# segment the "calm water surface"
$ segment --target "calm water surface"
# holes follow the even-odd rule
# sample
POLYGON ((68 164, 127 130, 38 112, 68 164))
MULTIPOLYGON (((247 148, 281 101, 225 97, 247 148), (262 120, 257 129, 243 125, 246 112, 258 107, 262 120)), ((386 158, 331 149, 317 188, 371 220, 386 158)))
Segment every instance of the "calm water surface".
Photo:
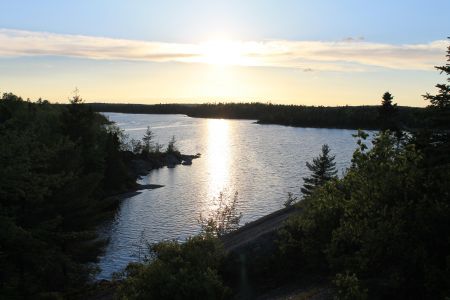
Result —
POLYGON ((237 190, 239 196, 238 209, 243 214, 241 225, 249 222, 283 207, 289 191, 298 196, 303 177, 309 174, 304 164, 319 154, 324 143, 329 145, 336 156, 336 163, 341 173, 349 165, 352 154, 356 147, 353 130, 297 128, 274 125, 258 125, 250 120, 226 120, 191 118, 181 115, 157 115, 104 113, 110 120, 114 121, 132 138, 141 138, 149 125, 155 134, 155 140, 166 145, 172 136, 176 137, 178 147, 182 153, 189 154, 201 153, 201 158, 194 160, 191 166, 178 166, 172 169, 165 168, 152 171, 146 176, 140 179, 140 183, 162 184, 163 188, 148 190, 123 201, 114 219, 102 228, 102 232, 111 239, 105 253, 101 258, 99 265, 102 270, 98 279, 110 278, 111 274, 124 268, 129 262, 138 260, 140 246, 143 240, 154 242, 166 239, 183 239, 200 231, 197 221, 200 214, 206 214, 215 208, 217 196, 222 192, 231 197, 237 190))

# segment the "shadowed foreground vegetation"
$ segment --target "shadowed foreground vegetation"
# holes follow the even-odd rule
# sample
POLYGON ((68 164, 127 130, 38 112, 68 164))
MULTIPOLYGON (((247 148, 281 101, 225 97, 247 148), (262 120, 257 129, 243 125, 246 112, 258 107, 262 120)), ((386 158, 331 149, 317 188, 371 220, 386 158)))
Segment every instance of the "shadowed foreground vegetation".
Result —
MULTIPOLYGON (((403 112, 392 103, 392 94, 384 93, 382 108, 377 108, 380 132, 374 136, 372 149, 366 146, 367 134, 359 130, 351 165, 341 179, 335 176, 333 157, 325 145, 320 156, 308 165, 311 175, 303 188, 307 191, 297 205, 299 213, 292 215, 270 241, 226 252, 220 238, 239 224, 240 216, 234 210, 237 198, 223 205, 217 214, 200 218, 204 232, 183 242, 167 241, 148 246, 148 255, 142 263, 130 264, 109 291, 108 297, 120 299, 252 299, 271 289, 288 284, 307 285, 316 280, 331 286, 335 299, 448 299, 450 295, 450 131, 450 84, 437 84, 438 94, 424 96, 431 103, 421 121, 421 126, 402 126, 408 122, 398 116, 403 112)), ((152 132, 148 130, 142 142, 134 142, 131 151, 125 151, 118 129, 103 117, 80 104, 81 100, 76 95, 69 106, 51 105, 44 101, 26 102, 11 94, 4 94, 0 105, 0 299, 40 299, 87 298, 86 291, 97 293, 96 286, 86 289, 95 269, 92 264, 104 243, 95 235, 95 228, 104 217, 110 214, 117 201, 105 196, 125 190, 134 185, 134 177, 127 172, 124 152, 142 158, 160 155, 160 146, 152 144, 152 132)), ((200 106, 217 112, 218 108, 272 109, 270 105, 255 104, 184 106, 194 110, 200 106)), ((166 155, 178 155, 174 138, 167 147, 166 155)), ((327 116, 326 111, 353 109, 349 108, 310 108, 327 116)), ((437 68, 447 75, 446 81, 450 83, 450 64, 437 68)), ((284 108, 284 117, 290 114, 288 106, 284 108)), ((301 114, 303 108, 290 109, 301 114)), ((231 117, 217 113, 216 117, 231 117)), ((315 119, 326 121, 324 116, 315 119)), ((314 291, 303 295, 318 294, 314 291)))
POLYGON ((136 179, 138 175, 163 166, 173 166, 181 163, 190 164, 195 156, 183 155, 177 150, 174 137, 165 148, 152 140, 152 131, 148 129, 142 141, 132 139, 128 144, 122 131, 103 116, 83 106, 81 98, 76 95, 68 106, 55 105, 41 100, 34 102, 26 101, 12 94, 5 93, 0 100, 0 299, 57 299, 79 293, 98 271, 94 263, 107 241, 98 237, 96 228, 104 220, 112 217, 119 202, 117 195, 137 188, 136 179))
POLYGON ((383 131, 373 139, 374 147, 368 151, 364 142, 367 136, 363 131, 358 134, 358 146, 353 156, 352 165, 341 179, 334 177, 318 185, 296 205, 298 213, 291 216, 271 240, 253 243, 227 253, 222 250, 216 231, 209 229, 202 234, 183 243, 175 242, 165 242, 149 246, 151 259, 141 264, 131 264, 125 273, 124 281, 119 284, 118 299, 223 299, 228 298, 253 299, 278 287, 288 285, 307 288, 305 293, 333 295, 338 299, 444 299, 450 295, 450 221, 450 158, 447 152, 438 165, 433 157, 449 146, 449 137, 440 135, 438 139, 427 133, 419 133, 400 139, 389 131, 383 131), (315 290, 317 286, 332 287, 330 292, 315 290))
MULTIPOLYGON (((297 205, 298 213, 290 217, 269 244, 252 244, 238 250, 225 253, 214 246, 220 239, 210 229, 183 244, 176 242, 155 244, 151 249, 157 259, 130 267, 132 271, 120 285, 119 299, 222 299, 226 298, 251 299, 260 296, 270 289, 288 284, 309 285, 314 278, 319 282, 328 282, 336 299, 447 299, 450 295, 450 135, 447 129, 450 124, 450 85, 438 85, 439 91, 435 96, 427 94, 426 99, 432 99, 424 124, 428 125, 418 130, 402 131, 392 123, 392 116, 397 113, 390 94, 385 93, 380 111, 384 111, 385 128, 373 137, 371 150, 366 145, 367 134, 360 130, 356 136, 357 142, 351 165, 341 179, 335 176, 333 158, 325 145, 322 154, 308 165, 312 174, 304 187, 307 191, 297 205), (162 285, 173 290, 174 294, 161 292, 162 285)), ((450 65, 438 68, 450 76, 450 65)))
POLYGON ((36 103, 27 102, 12 94, 4 94, 0 101, 0 268, 0 299, 26 299, 55 298, 83 286, 96 271, 95 266, 88 263, 95 261, 106 241, 99 239, 96 233, 96 226, 113 212, 118 199, 108 196, 128 190, 135 185, 135 178, 128 173, 120 148, 119 129, 102 116, 80 105, 81 100, 77 95, 70 106, 64 107, 50 104, 44 100, 36 103))

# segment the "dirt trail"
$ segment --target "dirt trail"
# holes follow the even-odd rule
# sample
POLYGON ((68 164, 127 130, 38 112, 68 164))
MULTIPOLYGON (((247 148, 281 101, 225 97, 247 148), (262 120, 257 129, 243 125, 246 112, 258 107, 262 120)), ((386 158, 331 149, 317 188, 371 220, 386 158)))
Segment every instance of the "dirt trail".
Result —
POLYGON ((299 210, 293 206, 291 206, 272 213, 254 221, 247 224, 237 230, 226 235, 221 237, 224 247, 226 251, 233 251, 251 244, 262 239, 265 236, 269 234, 273 234, 283 223, 291 214, 299 210))

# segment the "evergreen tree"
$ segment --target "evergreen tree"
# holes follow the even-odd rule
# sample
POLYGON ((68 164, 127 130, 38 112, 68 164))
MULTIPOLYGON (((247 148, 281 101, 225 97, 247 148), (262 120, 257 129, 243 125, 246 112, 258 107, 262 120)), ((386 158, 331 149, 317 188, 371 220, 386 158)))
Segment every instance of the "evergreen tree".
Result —
POLYGON ((321 186, 330 180, 336 177, 337 172, 336 167, 336 163, 334 162, 335 156, 330 156, 330 147, 325 143, 322 147, 322 153, 318 157, 314 158, 312 163, 308 162, 306 164, 307 168, 313 173, 308 177, 303 177, 304 183, 302 189, 301 187, 301 192, 306 196, 310 195, 316 188, 321 186))
POLYGON ((392 131, 397 130, 396 122, 395 119, 394 120, 397 110, 397 104, 393 104, 393 98, 394 98, 390 92, 386 92, 383 94, 381 106, 379 110, 379 115, 381 123, 381 129, 385 130, 387 129, 394 130, 392 131))
POLYGON ((177 153, 178 151, 178 150, 175 144, 176 144, 176 141, 175 136, 172 136, 172 137, 168 144, 166 151, 166 153, 177 153))
POLYGON ((95 273, 95 268, 92 264, 100 253, 105 242, 97 236, 96 227, 115 210, 118 200, 108 195, 121 192, 135 183, 134 178, 128 174, 121 151, 120 130, 112 125, 102 115, 94 113, 82 104, 78 95, 68 106, 50 104, 44 101, 37 103, 27 102, 12 94, 4 94, 0 102, 0 299, 62 299, 72 291, 81 289, 95 273))
MULTIPOLYGON (((73 92, 73 97, 70 99, 69 100, 70 103, 74 105, 79 104, 85 103, 84 102, 84 101, 80 95, 79 93, 79 89, 78 88, 74 88, 76 89, 73 92)), ((40 98, 39 100, 41 100, 40 98)))
MULTIPOLYGON (((443 83, 441 84, 437 84, 436 86, 439 90, 438 94, 434 95, 427 93, 423 97, 431 102, 431 107, 442 109, 446 109, 450 108, 450 85, 443 83)), ((444 66, 436 66, 435 68, 441 72, 447 74, 447 80, 450 84, 450 64, 448 63, 444 66)), ((450 61, 450 44, 447 49, 447 61, 450 61)))
MULTIPOLYGON (((364 141, 368 135, 359 132, 359 148, 355 152, 352 160, 353 164, 341 179, 333 180, 323 188, 318 189, 300 203, 302 211, 289 219, 280 235, 279 243, 286 266, 293 266, 296 275, 303 270, 309 276, 315 272, 329 272, 341 281, 336 283, 337 296, 343 296, 342 292, 369 290, 369 299, 443 299, 450 294, 450 264, 448 257, 450 250, 450 192, 450 165, 441 163, 436 167, 429 168, 428 153, 418 149, 407 140, 399 144, 394 136, 387 132, 380 132, 373 141, 373 147, 368 151, 364 141), (345 274, 354 278, 348 281, 339 274, 345 274)), ((350 294, 346 299, 362 299, 350 294)))
MULTIPOLYGON (((450 150, 450 133, 448 129, 450 125, 450 84, 436 84, 439 91, 436 95, 427 94, 423 96, 425 99, 430 101, 430 105, 428 107, 430 117, 426 119, 428 127, 426 130, 422 130, 414 134, 415 142, 420 149, 427 154, 429 165, 439 166, 443 164, 450 163, 450 158, 448 154, 450 150)), ((434 68, 447 75, 447 81, 450 82, 450 64, 447 63, 445 66, 437 66, 434 68)), ((447 47, 447 61, 450 61, 450 46, 447 47)))
POLYGON ((147 154, 153 151, 154 150, 153 143, 154 134, 151 130, 149 126, 148 126, 145 133, 143 138, 142 139, 142 153, 146 153, 147 154))
POLYGON ((386 91, 383 95, 382 100, 382 108, 387 110, 391 110, 393 106, 393 97, 391 93, 387 92, 386 91))

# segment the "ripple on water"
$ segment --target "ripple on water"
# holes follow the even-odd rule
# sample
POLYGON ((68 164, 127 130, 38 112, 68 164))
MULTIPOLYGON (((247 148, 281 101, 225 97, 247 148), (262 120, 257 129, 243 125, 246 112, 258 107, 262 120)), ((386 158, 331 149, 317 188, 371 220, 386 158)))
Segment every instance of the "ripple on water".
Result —
POLYGON ((99 263, 101 270, 98 279, 110 278, 111 274, 124 268, 129 262, 138 260, 139 249, 143 246, 142 241, 155 242, 166 239, 182 240, 191 235, 198 233, 200 229, 197 220, 201 213, 205 214, 214 206, 213 201, 222 191, 231 196, 238 190, 239 195, 238 210, 243 213, 241 224, 249 222, 283 207, 288 191, 298 196, 303 177, 309 173, 304 164, 319 154, 323 143, 328 143, 336 157, 337 167, 342 171, 348 166, 356 144, 351 134, 356 132, 350 130, 297 128, 274 125, 258 125, 248 120, 218 120, 191 118, 181 115, 152 115, 105 113, 111 120, 116 122, 131 138, 141 138, 149 125, 154 132, 156 141, 166 145, 172 136, 176 137, 178 147, 184 153, 191 154, 202 153, 201 158, 194 160, 192 166, 178 166, 173 169, 165 168, 153 171, 141 179, 140 183, 162 184, 164 187, 143 192, 123 201, 114 219, 100 229, 102 235, 109 237, 110 241, 99 263))

